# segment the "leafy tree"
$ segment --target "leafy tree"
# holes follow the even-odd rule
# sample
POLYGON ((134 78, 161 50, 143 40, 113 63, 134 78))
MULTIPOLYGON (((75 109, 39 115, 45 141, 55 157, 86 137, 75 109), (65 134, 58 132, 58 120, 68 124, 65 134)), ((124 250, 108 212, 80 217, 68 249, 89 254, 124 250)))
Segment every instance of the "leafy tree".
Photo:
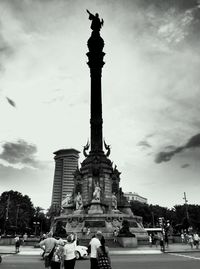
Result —
POLYGON ((61 209, 60 205, 55 203, 56 204, 52 204, 48 210, 47 215, 49 218, 51 222, 52 224, 53 222, 55 217, 60 215, 61 211, 61 209))
POLYGON ((8 233, 23 232, 29 230, 31 226, 31 221, 34 215, 34 208, 32 203, 30 199, 27 195, 23 195, 20 193, 16 191, 10 190, 10 191, 2 193, 0 199, 0 227, 1 231, 8 233))
POLYGON ((143 223, 145 227, 148 227, 159 226, 159 221, 158 221, 160 217, 163 217, 165 221, 169 220, 169 222, 175 233, 179 233, 184 229, 188 230, 189 227, 192 227, 194 231, 200 232, 200 205, 194 205, 190 204, 186 205, 176 205, 172 208, 171 209, 157 205, 155 205, 149 204, 151 205, 141 203, 137 201, 131 201, 131 208, 134 214, 143 217, 143 223), (187 214, 188 211, 188 216, 187 214))
POLYGON ((44 212, 44 209, 38 206, 39 207, 35 207, 35 211, 32 223, 34 224, 35 223, 39 223, 34 227, 32 228, 35 228, 35 233, 38 234, 42 234, 48 232, 50 229, 50 223, 49 219, 44 212))
POLYGON ((148 204, 144 204, 137 201, 131 201, 131 205, 132 213, 133 211, 134 215, 141 216, 143 217, 143 222, 144 226, 149 227, 147 226, 152 226, 150 225, 151 221, 151 212, 148 204))

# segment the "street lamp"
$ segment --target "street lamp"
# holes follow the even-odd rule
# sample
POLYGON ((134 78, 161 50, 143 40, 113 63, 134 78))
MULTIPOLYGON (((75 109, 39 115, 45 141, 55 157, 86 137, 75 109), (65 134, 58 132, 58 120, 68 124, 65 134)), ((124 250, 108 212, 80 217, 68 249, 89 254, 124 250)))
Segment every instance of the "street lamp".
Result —
POLYGON ((38 221, 34 221, 33 224, 35 227, 35 237, 37 234, 37 228, 40 224, 40 222, 38 221))
POLYGON ((16 230, 17 228, 18 222, 19 210, 20 204, 17 204, 16 207, 17 207, 16 214, 16 230))
POLYGON ((9 197, 7 199, 6 207, 6 211, 4 223, 4 234, 6 234, 6 224, 8 220, 9 207, 10 203, 10 193, 5 195, 7 196, 5 197, 9 197))
POLYGON ((163 243, 162 241, 163 245, 161 248, 162 251, 165 252, 165 232, 164 221, 164 217, 159 217, 159 224, 162 230, 162 237, 163 241, 162 239, 163 243))

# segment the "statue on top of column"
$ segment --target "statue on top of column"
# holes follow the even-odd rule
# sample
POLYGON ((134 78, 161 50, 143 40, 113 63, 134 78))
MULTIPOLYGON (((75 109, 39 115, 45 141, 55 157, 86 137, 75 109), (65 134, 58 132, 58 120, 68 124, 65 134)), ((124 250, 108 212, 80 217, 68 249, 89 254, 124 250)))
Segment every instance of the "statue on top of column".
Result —
POLYGON ((100 20, 99 15, 97 12, 94 16, 92 13, 91 14, 89 10, 86 10, 89 15, 89 20, 92 20, 91 27, 91 28, 93 31, 97 31, 99 32, 104 23, 103 19, 100 20))

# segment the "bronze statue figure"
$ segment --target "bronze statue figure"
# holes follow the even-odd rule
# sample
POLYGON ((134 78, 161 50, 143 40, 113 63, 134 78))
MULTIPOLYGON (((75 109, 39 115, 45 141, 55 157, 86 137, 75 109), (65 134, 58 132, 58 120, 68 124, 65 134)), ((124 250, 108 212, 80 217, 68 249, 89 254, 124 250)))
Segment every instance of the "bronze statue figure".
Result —
POLYGON ((94 16, 89 10, 86 10, 89 15, 89 20, 92 20, 91 27, 92 30, 95 31, 100 31, 100 30, 104 23, 103 19, 100 20, 99 15, 97 12, 94 16))
POLYGON ((89 141, 87 141, 87 143, 83 148, 83 153, 85 157, 89 156, 86 151, 88 150, 90 146, 89 141))

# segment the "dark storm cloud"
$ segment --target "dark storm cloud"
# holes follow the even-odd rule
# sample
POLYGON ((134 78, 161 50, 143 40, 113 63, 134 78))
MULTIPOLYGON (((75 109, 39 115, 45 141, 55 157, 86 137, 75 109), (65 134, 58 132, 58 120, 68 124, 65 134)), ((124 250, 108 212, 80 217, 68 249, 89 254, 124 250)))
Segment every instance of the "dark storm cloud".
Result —
POLYGON ((186 149, 193 148, 199 148, 200 146, 200 134, 196 134, 196 135, 191 137, 185 145, 180 147, 171 146, 169 147, 174 148, 173 150, 169 151, 164 151, 160 152, 156 155, 155 162, 158 163, 170 161, 171 159, 174 155, 183 151, 186 149))
POLYGON ((35 153, 37 152, 37 148, 35 145, 27 143, 27 142, 23 140, 19 140, 16 142, 7 142, 2 145, 3 151, 0 155, 0 159, 1 159, 7 162, 12 165, 18 164, 32 166, 32 167, 36 167, 38 163, 37 162, 35 158, 35 153))

